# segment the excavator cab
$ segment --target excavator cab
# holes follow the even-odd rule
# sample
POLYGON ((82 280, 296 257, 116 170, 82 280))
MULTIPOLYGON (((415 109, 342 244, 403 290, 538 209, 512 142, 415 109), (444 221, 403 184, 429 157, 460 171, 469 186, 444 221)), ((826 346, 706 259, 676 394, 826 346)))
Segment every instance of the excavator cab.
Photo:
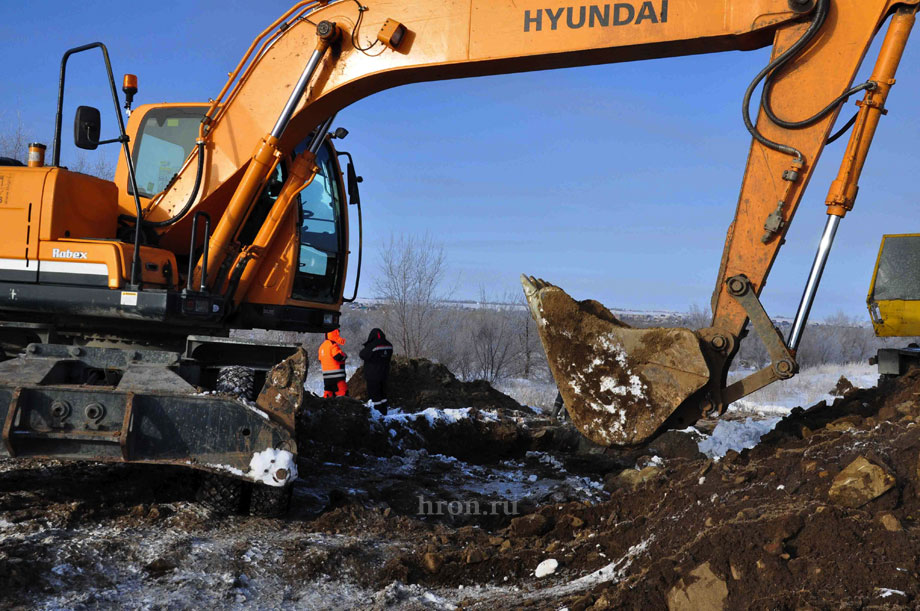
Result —
MULTIPOLYGON (((296 196, 278 234, 269 246, 267 258, 276 264, 261 267, 245 292, 237 291, 233 310, 221 323, 233 328, 253 328, 324 332, 336 326, 345 288, 349 234, 347 189, 332 138, 328 136, 316 152, 316 175, 296 196)), ((133 113, 127 126, 127 132, 132 141, 132 151, 141 206, 146 210, 159 194, 171 186, 194 153, 201 123, 209 104, 158 104, 140 106, 133 113)), ((291 155, 277 165, 254 202, 248 217, 235 237, 242 248, 253 244, 286 184, 291 180, 290 167, 294 159, 306 151, 313 134, 295 147, 291 155)), ((159 245, 177 254, 179 267, 184 271, 191 259, 200 259, 204 246, 201 241, 201 223, 196 229, 195 245, 191 246, 195 216, 190 215, 153 237, 159 245)), ((134 194, 125 160, 121 157, 116 172, 115 183, 119 190, 119 210, 121 218, 133 217, 134 194)), ((222 210, 212 209, 202 211, 211 219, 221 216, 222 210)), ((185 280, 195 274, 189 269, 185 280)), ((152 220, 162 220, 152 214, 152 220)))
MULTIPOLYGON (((292 298, 309 302, 334 303, 338 297, 344 276, 343 240, 346 234, 343 193, 340 170, 337 166, 337 156, 329 144, 320 148, 316 158, 316 163, 319 170, 315 179, 300 195, 300 203, 297 208, 299 244, 297 251, 298 258, 292 290, 292 298)), ((306 141, 294 152, 299 155, 306 146, 306 141)))

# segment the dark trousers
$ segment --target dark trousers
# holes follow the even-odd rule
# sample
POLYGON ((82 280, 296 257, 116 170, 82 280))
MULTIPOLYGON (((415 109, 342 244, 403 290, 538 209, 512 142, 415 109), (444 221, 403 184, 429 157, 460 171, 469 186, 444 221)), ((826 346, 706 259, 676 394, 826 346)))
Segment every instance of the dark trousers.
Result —
POLYGON ((386 416, 388 409, 388 403, 386 395, 386 379, 369 378, 366 380, 369 399, 373 402, 375 408, 386 416))

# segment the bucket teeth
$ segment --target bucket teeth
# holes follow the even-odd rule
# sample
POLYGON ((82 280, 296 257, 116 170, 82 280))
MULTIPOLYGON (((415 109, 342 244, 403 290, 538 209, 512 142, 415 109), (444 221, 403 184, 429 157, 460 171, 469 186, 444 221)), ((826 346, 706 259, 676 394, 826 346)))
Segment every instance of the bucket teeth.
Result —
POLYGON ((577 302, 561 289, 541 279, 522 275, 521 282, 546 353, 549 365, 573 422, 586 437, 601 445, 633 445, 647 440, 684 401, 708 382, 710 374, 696 334, 686 328, 633 328, 619 320, 604 305, 592 300, 577 302))

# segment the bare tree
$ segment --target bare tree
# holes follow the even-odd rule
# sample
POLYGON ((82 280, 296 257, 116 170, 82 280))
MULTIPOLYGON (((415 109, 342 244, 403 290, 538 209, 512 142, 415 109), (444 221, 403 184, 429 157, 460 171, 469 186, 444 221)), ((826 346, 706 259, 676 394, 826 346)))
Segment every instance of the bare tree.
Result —
POLYGON ((484 379, 492 383, 506 377, 518 352, 518 329, 514 317, 514 305, 502 303, 490 304, 484 289, 480 287, 480 307, 473 312, 471 332, 472 349, 477 377, 484 379))
POLYGON ((22 122, 21 113, 17 112, 15 123, 9 124, 0 130, 0 157, 5 157, 15 159, 23 163, 27 162, 28 147, 31 137, 25 129, 22 122))
POLYGON ((75 160, 68 169, 72 171, 90 175, 107 180, 113 180, 115 172, 115 163, 110 161, 103 150, 100 148, 94 160, 90 158, 82 151, 78 152, 75 160))
POLYGON ((711 310, 707 307, 702 307, 697 304, 693 304, 687 313, 682 316, 685 325, 691 329, 696 330, 711 327, 712 315, 711 310))
MULTIPOLYGON (((0 156, 15 159, 25 164, 28 156, 28 145, 36 139, 23 125, 21 113, 17 111, 15 121, 0 127, 0 156)), ((74 161, 68 166, 69 170, 98 177, 107 180, 114 180, 116 161, 112 161, 103 149, 99 149, 95 156, 89 156, 83 151, 78 151, 74 161)))
POLYGON ((434 342, 439 314, 439 303, 447 297, 441 292, 446 269, 443 245, 426 236, 391 237, 382 254, 379 275, 375 288, 378 297, 385 301, 384 314, 388 333, 395 345, 397 351, 411 358, 429 354, 434 342))

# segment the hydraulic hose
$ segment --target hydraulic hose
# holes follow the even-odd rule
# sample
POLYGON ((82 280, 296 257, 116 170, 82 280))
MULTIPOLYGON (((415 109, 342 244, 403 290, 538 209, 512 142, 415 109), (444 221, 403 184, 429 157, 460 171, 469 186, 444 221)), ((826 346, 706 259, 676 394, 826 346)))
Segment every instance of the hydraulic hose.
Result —
POLYGON ((750 101, 758 85, 764 81, 761 104, 767 117, 776 125, 785 129, 801 129, 814 124, 835 110, 844 101, 857 92, 877 88, 877 83, 870 81, 850 88, 813 116, 801 121, 787 121, 779 118, 773 110, 770 101, 770 97, 774 80, 782 68, 796 56, 813 40, 825 23, 829 12, 830 0, 817 0, 814 17, 809 27, 799 40, 760 71, 746 90, 743 102, 743 117, 746 128, 757 141, 771 149, 794 156, 798 162, 804 162, 804 157, 798 149, 768 139, 758 131, 750 115, 750 101))
POLYGON ((181 210, 170 218, 162 221, 153 222, 144 220, 142 222, 145 227, 160 228, 170 226, 182 219, 190 210, 199 192, 203 176, 205 142, 200 138, 197 143, 197 155, 198 159, 196 176, 193 188, 187 201, 181 210))
POLYGON ((839 129, 838 131, 828 138, 825 144, 827 145, 831 144, 840 138, 850 130, 853 126, 858 118, 859 113, 855 113, 847 122, 844 126, 839 129))

